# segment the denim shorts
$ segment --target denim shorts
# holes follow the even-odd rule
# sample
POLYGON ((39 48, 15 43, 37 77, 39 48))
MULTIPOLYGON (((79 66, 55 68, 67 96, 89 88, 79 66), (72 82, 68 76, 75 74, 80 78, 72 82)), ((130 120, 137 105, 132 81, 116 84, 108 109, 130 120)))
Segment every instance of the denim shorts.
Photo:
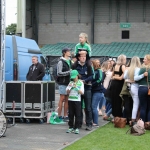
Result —
POLYGON ((65 85, 59 85, 59 94, 63 95, 67 95, 66 88, 68 87, 65 85))

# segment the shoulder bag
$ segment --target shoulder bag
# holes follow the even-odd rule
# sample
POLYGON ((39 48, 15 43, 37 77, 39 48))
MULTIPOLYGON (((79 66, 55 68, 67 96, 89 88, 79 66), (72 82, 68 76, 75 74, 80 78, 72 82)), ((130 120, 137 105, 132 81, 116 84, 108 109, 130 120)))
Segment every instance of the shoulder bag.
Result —
POLYGON ((127 122, 126 118, 116 117, 114 119, 114 127, 123 128, 126 126, 126 122, 127 122))

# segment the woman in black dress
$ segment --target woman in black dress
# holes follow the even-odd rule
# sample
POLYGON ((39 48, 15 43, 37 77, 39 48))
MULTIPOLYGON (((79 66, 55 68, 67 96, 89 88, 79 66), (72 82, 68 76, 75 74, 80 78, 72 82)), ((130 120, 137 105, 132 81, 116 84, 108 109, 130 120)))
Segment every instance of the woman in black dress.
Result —
POLYGON ((113 69, 112 79, 110 89, 110 95, 112 102, 112 113, 114 117, 122 117, 122 100, 120 96, 119 96, 123 86, 124 81, 123 76, 124 70, 125 72, 126 57, 125 55, 121 55, 119 56, 118 56, 116 64, 113 69))

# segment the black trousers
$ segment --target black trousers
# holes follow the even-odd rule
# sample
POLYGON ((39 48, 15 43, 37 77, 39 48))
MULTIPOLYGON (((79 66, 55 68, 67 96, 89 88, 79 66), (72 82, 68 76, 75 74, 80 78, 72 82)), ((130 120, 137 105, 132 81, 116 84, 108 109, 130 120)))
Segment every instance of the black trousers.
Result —
MULTIPOLYGON (((85 90, 84 93, 85 94, 81 96, 81 99, 84 99, 85 107, 86 122, 86 126, 92 126, 92 99, 91 90, 85 90)), ((82 126, 83 118, 83 113, 81 110, 80 124, 80 128, 82 126)))
POLYGON ((68 121, 69 128, 72 128, 77 129, 75 128, 80 128, 80 123, 81 109, 81 101, 68 101, 69 109, 69 123, 68 121), (75 125, 74 122, 74 116, 75 118, 75 125))
POLYGON ((130 97, 127 95, 123 95, 124 103, 124 113, 123 114, 124 118, 127 118, 127 122, 128 124, 131 119, 132 114, 133 102, 132 97, 130 97))

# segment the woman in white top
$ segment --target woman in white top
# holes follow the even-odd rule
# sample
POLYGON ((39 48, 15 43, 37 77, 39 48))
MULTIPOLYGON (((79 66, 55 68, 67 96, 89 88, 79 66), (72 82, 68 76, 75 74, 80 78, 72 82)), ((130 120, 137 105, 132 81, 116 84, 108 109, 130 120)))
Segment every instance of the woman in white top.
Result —
MULTIPOLYGON (((112 70, 112 65, 110 61, 109 60, 105 62, 102 64, 102 70, 103 70, 105 74, 104 83, 103 81, 103 86, 105 89, 106 91, 107 89, 112 76, 113 71, 112 70)), ((107 120, 112 112, 112 108, 111 103, 106 101, 106 109, 105 113, 106 113, 103 117, 104 120, 107 120)), ((107 101, 107 98, 106 99, 107 101)))
POLYGON ((102 70, 105 74, 105 76, 103 84, 103 85, 106 90, 108 86, 111 78, 112 76, 112 66, 110 62, 111 61, 107 61, 103 63, 101 68, 102 70))
POLYGON ((129 68, 125 71, 124 75, 124 79, 126 79, 126 83, 127 82, 131 83, 130 93, 132 97, 133 101, 132 117, 132 119, 130 123, 131 127, 136 121, 137 114, 139 107, 139 100, 138 93, 139 85, 135 82, 134 81, 135 71, 137 68, 141 68, 141 65, 139 57, 134 56, 131 60, 131 63, 129 68))

